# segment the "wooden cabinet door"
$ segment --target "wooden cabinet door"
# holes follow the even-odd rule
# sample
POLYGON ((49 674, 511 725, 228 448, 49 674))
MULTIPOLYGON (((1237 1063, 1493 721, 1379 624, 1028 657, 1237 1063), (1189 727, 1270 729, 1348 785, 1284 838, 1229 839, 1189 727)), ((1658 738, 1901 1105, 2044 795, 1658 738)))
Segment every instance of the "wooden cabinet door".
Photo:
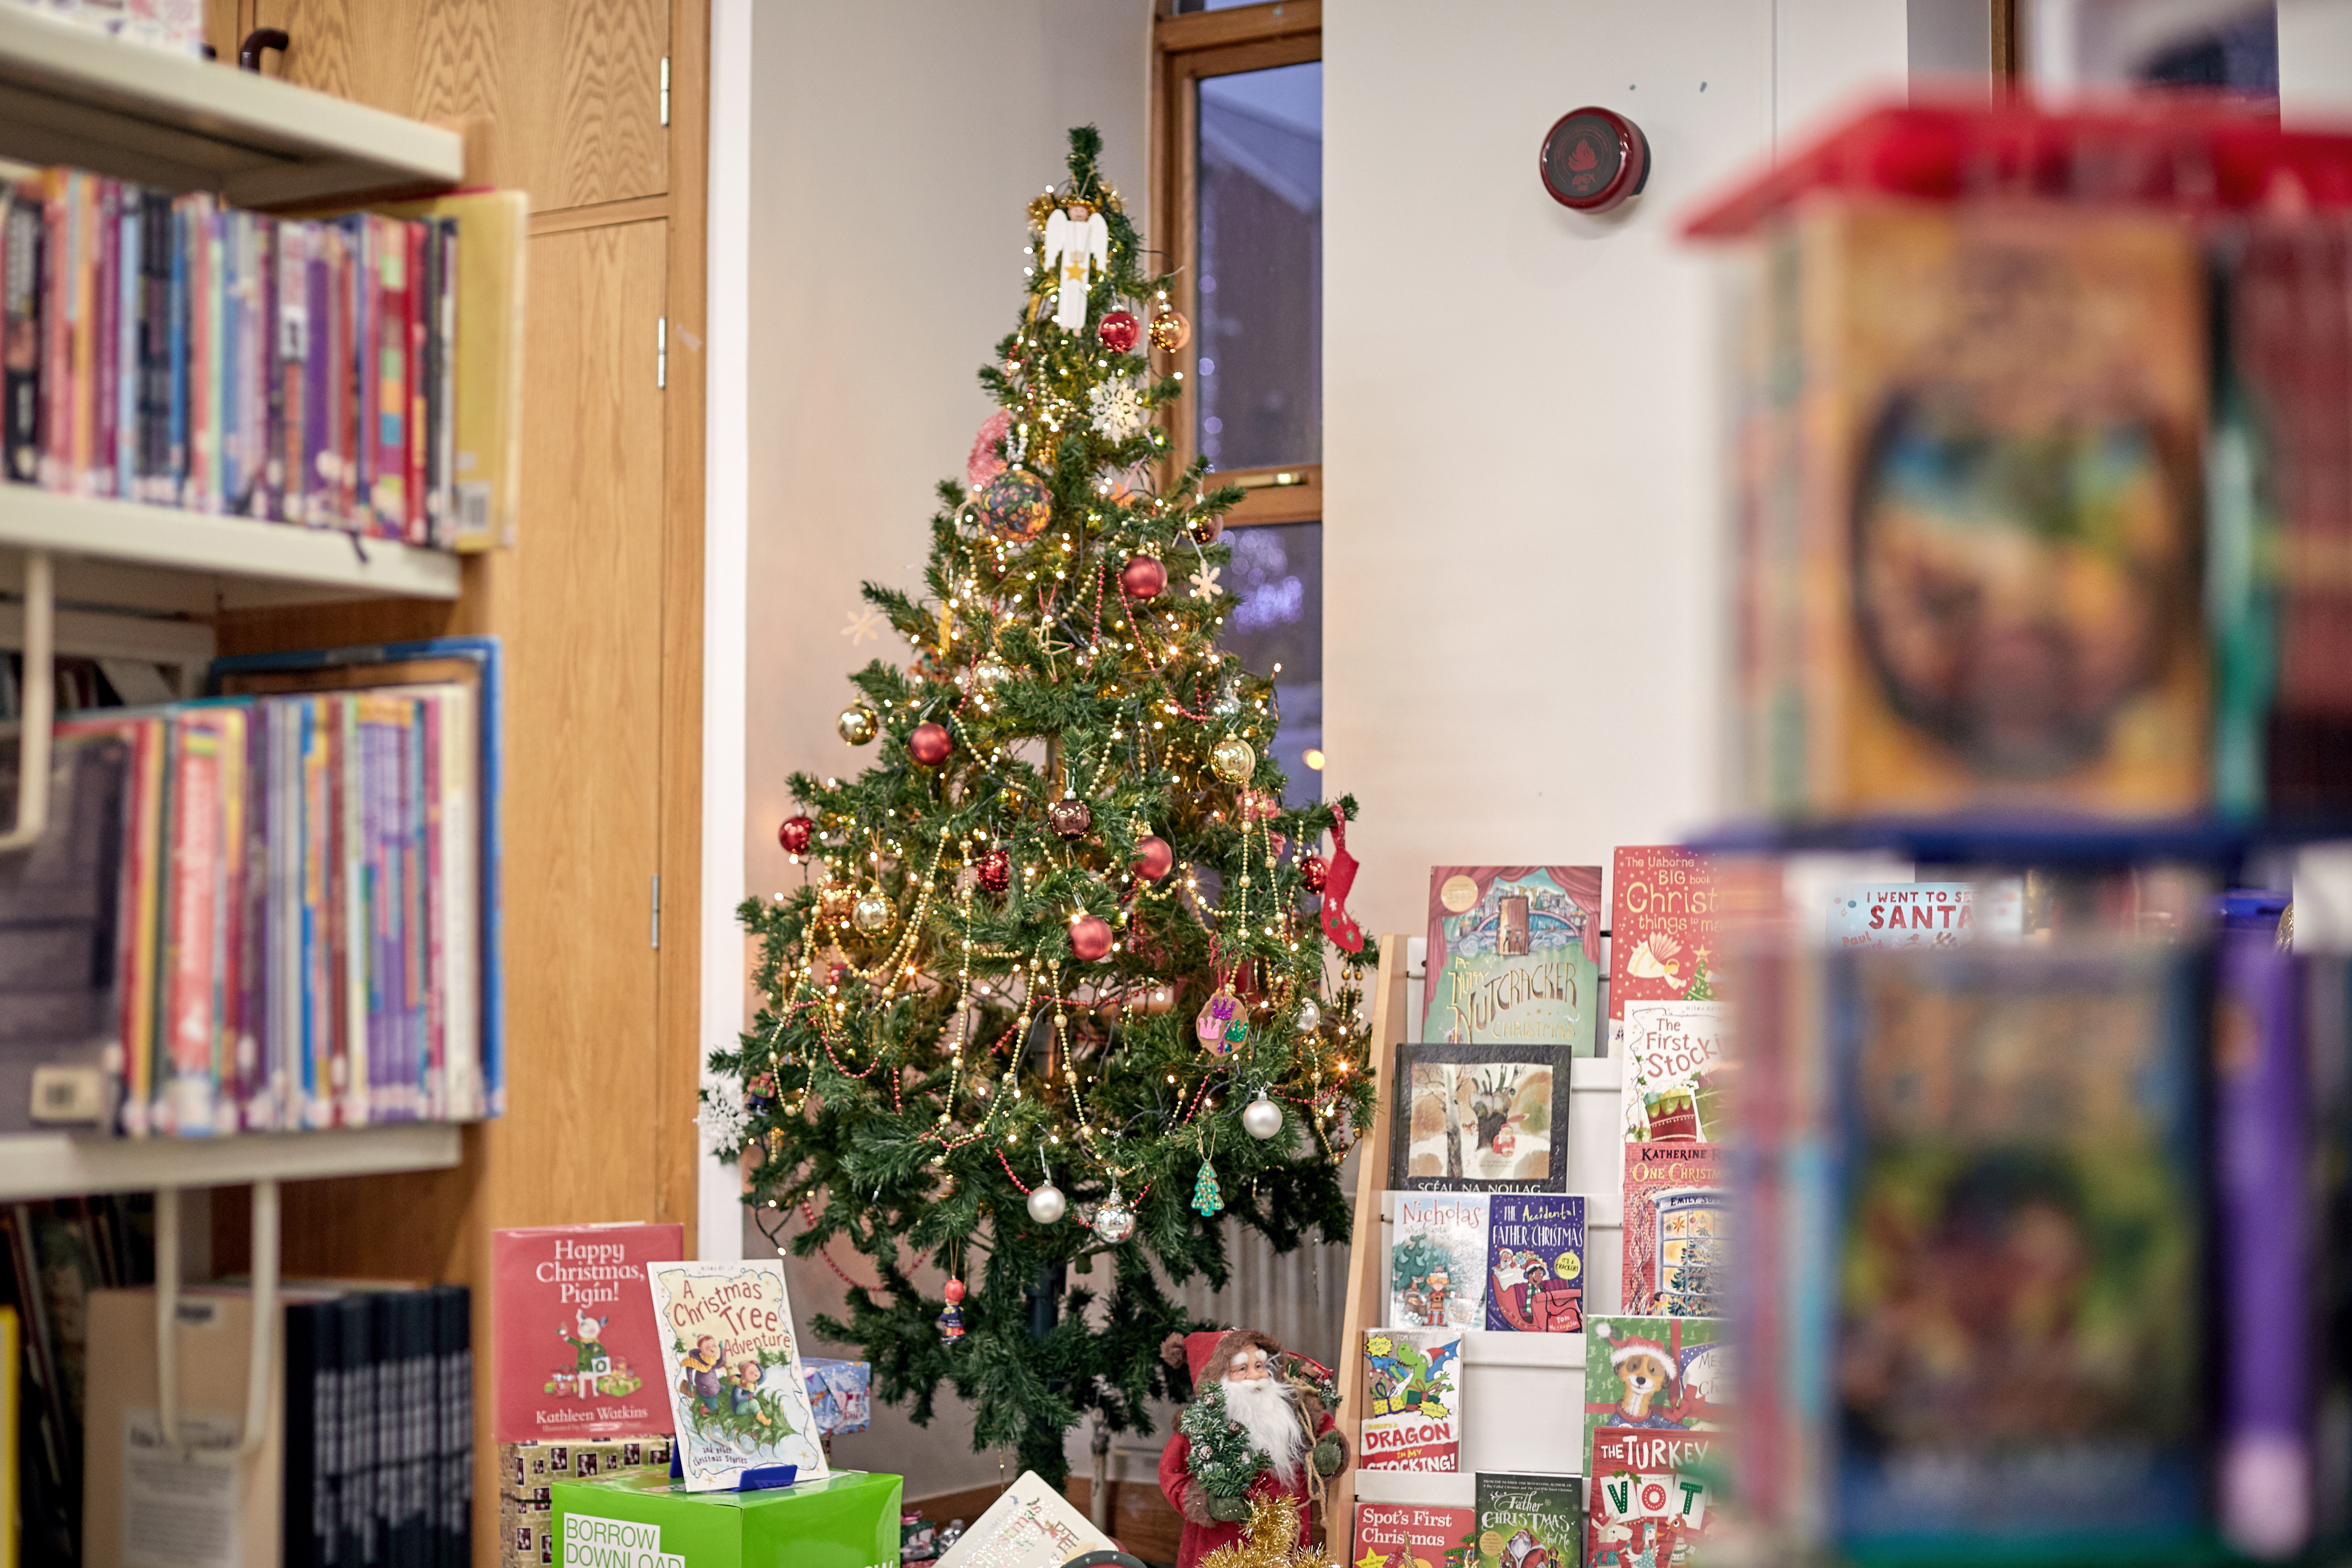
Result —
POLYGON ((667 137, 661 121, 662 65, 669 51, 669 0, 238 0, 243 25, 282 27, 292 40, 283 56, 266 55, 264 70, 300 84, 418 119, 445 121, 488 121, 487 157, 473 175, 499 186, 526 189, 537 212, 661 195, 668 189, 667 137))
POLYGON ((665 309, 667 223, 656 220, 541 235, 530 242, 520 535, 490 590, 494 620, 513 627, 506 754, 506 962, 509 1110, 497 1139, 524 1157, 499 1162, 493 1224, 584 1222, 645 1214, 656 1189, 657 974, 650 892, 660 861, 665 479, 664 393, 656 386, 656 324, 665 309))

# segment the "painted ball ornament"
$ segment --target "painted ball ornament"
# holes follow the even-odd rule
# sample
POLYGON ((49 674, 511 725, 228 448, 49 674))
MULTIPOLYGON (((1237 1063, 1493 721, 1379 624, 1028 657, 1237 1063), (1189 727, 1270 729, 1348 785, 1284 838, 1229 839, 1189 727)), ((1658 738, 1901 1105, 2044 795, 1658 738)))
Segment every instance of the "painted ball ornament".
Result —
POLYGON ((1046 813, 1049 828, 1058 837, 1066 840, 1074 840, 1083 837, 1091 830, 1093 824, 1092 811, 1087 803, 1071 795, 1050 804, 1046 813))
POLYGON ((1034 540, 1049 523, 1052 512, 1050 494, 1042 479, 1026 469, 1009 468, 991 479, 982 492, 980 505, 982 519, 992 532, 1014 542, 1034 540))
POLYGON ((806 815, 796 815, 787 818, 779 826, 778 836, 780 846, 789 854, 796 857, 807 855, 814 840, 815 822, 806 815))
POLYGON ((1130 868, 1133 873, 1149 880, 1156 881, 1165 877, 1172 868, 1174 861, 1172 847, 1164 839, 1156 835, 1148 835, 1137 844, 1137 858, 1130 868))
POLYGON ((1125 353, 1131 351, 1142 334, 1142 324, 1133 313, 1123 310, 1117 310, 1107 313, 1098 324, 1097 336, 1103 346, 1115 353, 1125 353))
POLYGON ((1244 1130, 1259 1141, 1270 1140, 1280 1131, 1284 1119, 1281 1108, 1270 1100, 1262 1088, 1255 1099, 1242 1112, 1244 1130))
POLYGON ((945 761, 952 750, 952 740, 946 727, 935 721, 927 721, 917 726, 908 738, 908 751, 914 761, 925 766, 934 766, 945 761))
POLYGON ((1320 894, 1328 885, 1328 865, 1320 856, 1311 854, 1303 858, 1299 863, 1299 871, 1303 885, 1309 893, 1320 894))
POLYGON ((888 925, 895 912, 892 901, 879 890, 872 890, 856 899, 851 912, 851 922, 859 931, 868 934, 877 933, 888 925))
POLYGON ((1122 592, 1131 599, 1147 600, 1156 597, 1166 588, 1167 570, 1160 560, 1149 554, 1138 553, 1129 559, 1120 572, 1118 579, 1122 592))
POLYGON ((982 854, 975 864, 975 875, 979 885, 987 892, 1002 894, 1009 887, 1011 866, 1009 853, 1002 848, 993 848, 982 854))
POLYGON ((1257 757, 1250 743, 1237 736, 1231 736, 1218 742, 1212 750, 1210 761, 1212 770, 1219 778, 1230 783, 1241 783, 1250 778, 1257 757))
POLYGON ((1192 329, 1186 318, 1171 307, 1163 305, 1153 312, 1149 328, 1150 339, 1153 347, 1163 352, 1172 352, 1181 349, 1189 341, 1192 329))
POLYGON ((1108 922, 1097 916, 1083 915, 1071 923, 1069 937, 1072 952, 1082 962, 1097 962, 1108 956, 1112 946, 1113 931, 1108 922))
POLYGON ((864 745, 872 742, 878 733, 878 717, 874 710, 865 702, 856 702, 843 710, 836 721, 836 731, 842 740, 850 745, 864 745))
POLYGON ((1049 1226, 1057 1223, 1066 1212, 1067 1205, 1066 1195, 1048 1180, 1030 1191, 1027 1197, 1026 1209, 1032 1220, 1040 1225, 1049 1226))

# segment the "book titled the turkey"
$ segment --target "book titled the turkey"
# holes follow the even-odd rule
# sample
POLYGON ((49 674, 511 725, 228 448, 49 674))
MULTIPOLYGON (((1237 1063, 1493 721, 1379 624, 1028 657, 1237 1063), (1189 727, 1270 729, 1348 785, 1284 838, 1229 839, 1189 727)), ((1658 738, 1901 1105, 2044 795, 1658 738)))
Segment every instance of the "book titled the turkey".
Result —
POLYGON ((1381 1329, 1368 1331, 1362 1347, 1370 1401, 1360 1430, 1361 1469, 1454 1472, 1459 1470, 1461 1333, 1459 1330, 1381 1329))
POLYGON ((1575 1568, 1581 1561, 1582 1488, 1577 1476, 1480 1472, 1475 1477, 1475 1568, 1575 1568))
POLYGON ((1478 1044, 1566 1040, 1579 1058, 1596 1055, 1601 877, 1599 867, 1439 867, 1432 869, 1423 1043, 1478 1044))
POLYGON ((1582 1195, 1550 1194, 1494 1194, 1488 1199, 1485 1329, 1492 1331, 1571 1333, 1582 1331, 1586 1242, 1586 1204, 1582 1195))
POLYGON ((1593 1319, 1586 1335, 1585 1404, 1585 1562, 1588 1568, 1685 1561, 1709 1528, 1717 1445, 1733 1400, 1728 1351, 1720 1320, 1671 1317, 1608 1316, 1593 1319))
POLYGON ((1354 1568, 1456 1568, 1474 1560, 1475 1534, 1474 1509, 1408 1503, 1360 1502, 1357 1507, 1353 1549, 1349 1559, 1354 1568))
POLYGON ((1393 1237, 1390 1250, 1391 1281, 1388 1323, 1400 1328, 1477 1328, 1485 1325, 1487 1303, 1486 1259, 1489 1227, 1489 1194, 1485 1193, 1410 1192, 1396 1193, 1393 1237))
POLYGON ((494 1441, 500 1443, 555 1443, 668 1433, 672 1426, 671 1409, 661 1387, 661 1334, 646 1290, 646 1263, 676 1257, 683 1248, 682 1226, 674 1223, 582 1225, 497 1230, 493 1234, 494 1441))
POLYGON ((1609 1055, 1617 1056, 1625 1031, 1627 1005, 1637 1001, 1705 1001, 1714 996, 1712 965, 1719 951, 1720 891, 1703 856, 1679 846, 1621 846, 1614 850, 1610 905, 1609 1055))

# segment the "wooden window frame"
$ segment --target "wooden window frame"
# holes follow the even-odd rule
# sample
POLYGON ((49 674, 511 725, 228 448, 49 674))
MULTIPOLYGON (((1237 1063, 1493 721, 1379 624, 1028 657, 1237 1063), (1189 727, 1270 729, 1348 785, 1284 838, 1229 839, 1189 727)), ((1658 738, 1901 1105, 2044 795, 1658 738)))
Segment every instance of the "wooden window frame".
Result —
MULTIPOLYGON (((1216 11, 1174 15, 1163 0, 1153 26, 1154 58, 1150 150, 1151 210, 1157 228, 1169 238, 1163 266, 1172 273, 1169 301, 1189 320, 1197 321, 1198 119, 1194 86, 1200 79, 1320 60, 1322 0, 1283 0, 1216 11)), ((1313 521, 1322 518, 1322 466, 1319 462, 1218 470, 1216 483, 1243 485, 1247 498, 1223 519, 1230 528, 1313 521)), ((1164 472, 1171 478, 1192 461, 1196 450, 1189 401, 1180 401, 1164 423, 1171 447, 1164 472)), ((1198 335, 1173 357, 1173 367, 1197 386, 1198 335)))

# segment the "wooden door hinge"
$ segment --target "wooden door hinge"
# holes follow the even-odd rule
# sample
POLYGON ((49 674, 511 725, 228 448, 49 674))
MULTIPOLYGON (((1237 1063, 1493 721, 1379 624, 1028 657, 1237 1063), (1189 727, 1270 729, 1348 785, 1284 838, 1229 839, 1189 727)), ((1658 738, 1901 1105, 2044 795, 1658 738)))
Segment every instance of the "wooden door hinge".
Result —
POLYGON ((660 944, 661 903, 659 874, 656 874, 651 878, 650 946, 657 951, 660 944))
POLYGON ((656 368, 656 389, 666 389, 667 380, 667 321, 666 317, 657 318, 656 368))
POLYGON ((671 65, 670 57, 662 57, 660 64, 659 111, 659 123, 666 127, 670 124, 671 113, 671 65))

